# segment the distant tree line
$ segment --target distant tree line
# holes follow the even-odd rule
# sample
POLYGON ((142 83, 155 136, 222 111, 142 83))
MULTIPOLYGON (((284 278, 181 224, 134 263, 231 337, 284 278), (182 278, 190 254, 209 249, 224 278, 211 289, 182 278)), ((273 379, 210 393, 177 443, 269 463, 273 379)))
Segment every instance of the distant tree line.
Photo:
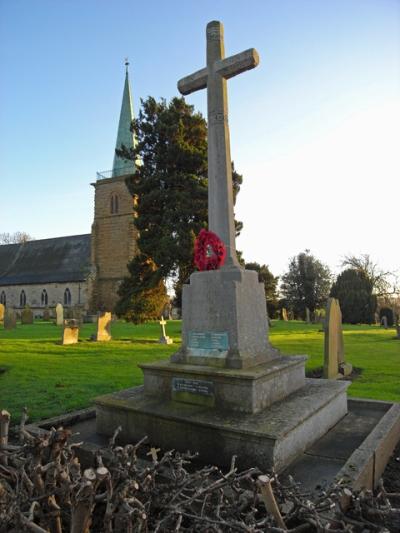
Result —
POLYGON ((6 244, 10 244, 23 243, 25 242, 34 240, 34 238, 27 233, 25 232, 16 231, 18 232, 10 233, 6 232, 0 233, 0 245, 6 244))

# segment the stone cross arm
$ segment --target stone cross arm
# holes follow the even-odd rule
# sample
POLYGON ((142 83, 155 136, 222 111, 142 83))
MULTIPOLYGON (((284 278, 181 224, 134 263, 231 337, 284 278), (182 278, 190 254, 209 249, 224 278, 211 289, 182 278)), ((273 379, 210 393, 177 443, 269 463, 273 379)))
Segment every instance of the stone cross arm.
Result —
MULTIPOLYGON (((229 57, 215 61, 213 67, 214 72, 219 74, 223 78, 228 79, 245 71, 255 68, 259 63, 259 56, 257 52, 253 47, 249 49, 229 57)), ((179 80, 178 85, 178 89, 182 95, 187 95, 195 91, 207 88, 208 73, 209 75, 208 68, 204 68, 196 72, 179 80)))

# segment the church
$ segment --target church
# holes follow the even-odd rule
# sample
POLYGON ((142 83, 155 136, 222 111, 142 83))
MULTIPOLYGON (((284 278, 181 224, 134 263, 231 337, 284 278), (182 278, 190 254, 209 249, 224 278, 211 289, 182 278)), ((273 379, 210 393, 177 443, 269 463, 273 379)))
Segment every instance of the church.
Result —
MULTIPOLYGON (((133 200, 124 180, 135 172, 135 163, 121 158, 115 154, 112 170, 105 172, 97 172, 97 180, 91 184, 94 188, 94 219, 90 233, 86 234, 43 239, 0 246, 0 302, 6 306, 20 310, 26 305, 30 306, 36 317, 42 316, 45 308, 61 303, 68 308, 78 308, 87 313, 96 313, 99 308, 113 310, 118 299, 117 290, 122 279, 128 274, 127 265, 136 253, 137 232, 134 225, 133 200)), ((128 69, 128 62, 126 62, 125 80, 117 136, 116 149, 123 145, 129 148, 134 146, 136 140, 129 128, 134 117, 128 69)))

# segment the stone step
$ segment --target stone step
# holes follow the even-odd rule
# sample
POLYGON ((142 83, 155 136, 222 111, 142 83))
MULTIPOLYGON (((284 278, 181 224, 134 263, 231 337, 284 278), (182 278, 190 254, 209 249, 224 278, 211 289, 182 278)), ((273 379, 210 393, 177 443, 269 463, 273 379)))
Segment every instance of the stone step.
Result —
POLYGON ((165 449, 194 450, 200 452, 203 461, 214 463, 217 457, 220 465, 230 465, 232 455, 237 455, 239 465, 244 468, 256 466, 266 471, 272 467, 279 472, 337 423, 347 412, 347 399, 346 392, 349 382, 317 379, 306 379, 306 385, 282 400, 262 411, 254 414, 235 413, 220 411, 207 407, 157 399, 145 396, 143 387, 137 387, 97 398, 96 405, 97 433, 111 435, 117 426, 121 425, 123 429, 122 438, 126 441, 135 441, 147 435, 151 442, 165 449))

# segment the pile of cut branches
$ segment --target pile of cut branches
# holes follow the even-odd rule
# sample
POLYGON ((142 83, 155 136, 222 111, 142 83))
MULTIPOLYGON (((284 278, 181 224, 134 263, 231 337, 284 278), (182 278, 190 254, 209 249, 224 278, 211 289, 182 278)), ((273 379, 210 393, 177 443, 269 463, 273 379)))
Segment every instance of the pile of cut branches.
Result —
POLYGON ((82 469, 76 455, 79 445, 69 443, 70 431, 61 427, 52 429, 41 436, 34 436, 25 429, 27 415, 25 410, 19 428, 19 445, 9 445, 7 436, 10 417, 6 411, 0 412, 0 533, 30 531, 38 533, 139 532, 265 532, 280 533, 287 531, 294 533, 334 530, 340 532, 383 532, 400 530, 400 493, 388 494, 382 484, 377 495, 368 492, 356 493, 340 485, 312 501, 291 478, 283 482, 274 474, 268 477, 255 468, 238 472, 234 457, 229 471, 225 472, 216 466, 194 467, 194 454, 171 451, 161 454, 154 448, 150 449, 148 461, 144 461, 137 455, 145 449, 144 439, 134 445, 119 446, 116 441, 120 428, 114 433, 107 448, 97 453, 95 468, 82 469))

